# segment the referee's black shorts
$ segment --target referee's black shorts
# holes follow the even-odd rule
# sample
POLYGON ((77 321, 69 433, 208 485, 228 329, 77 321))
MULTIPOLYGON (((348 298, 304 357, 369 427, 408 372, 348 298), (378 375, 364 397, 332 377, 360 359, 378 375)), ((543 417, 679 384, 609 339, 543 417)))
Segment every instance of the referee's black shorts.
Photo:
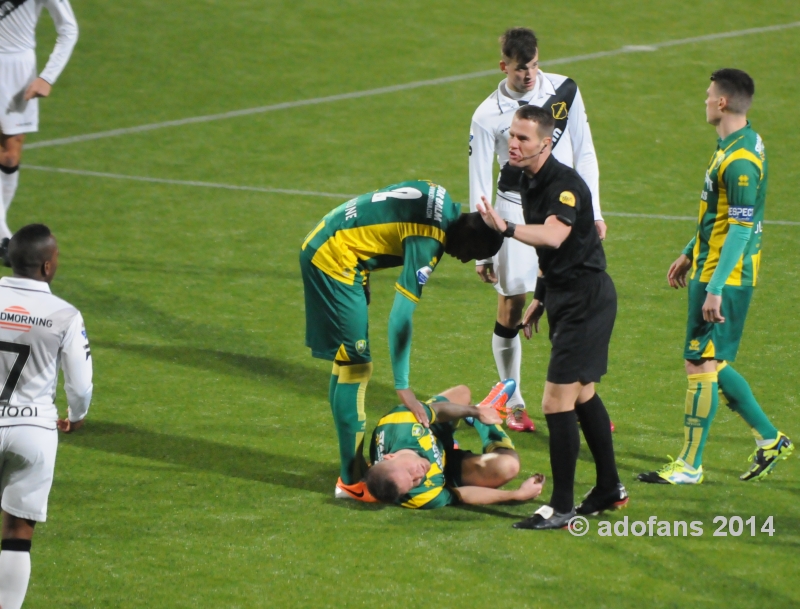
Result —
POLYGON ((550 331, 551 351, 547 379, 551 383, 562 384, 599 382, 607 370, 609 344, 617 312, 617 295, 612 279, 605 271, 597 273, 590 273, 576 280, 566 287, 548 287, 545 299, 545 305, 550 331))

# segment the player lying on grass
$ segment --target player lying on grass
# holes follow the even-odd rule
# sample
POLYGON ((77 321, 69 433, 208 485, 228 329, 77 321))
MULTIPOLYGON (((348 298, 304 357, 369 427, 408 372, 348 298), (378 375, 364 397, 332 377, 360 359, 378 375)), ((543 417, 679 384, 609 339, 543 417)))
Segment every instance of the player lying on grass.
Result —
MULTIPOLYGON (((500 425, 502 419, 491 405, 470 406, 471 394, 467 386, 462 385, 447 390, 427 402, 424 407, 431 423, 429 428, 422 427, 406 406, 398 406, 380 420, 373 433, 370 452, 373 463, 365 477, 368 490, 379 501, 416 509, 431 509, 460 503, 480 505, 532 500, 540 495, 545 477, 538 473, 526 480, 518 490, 502 490, 498 489, 516 477, 520 468, 519 457, 512 442, 500 425), (462 421, 477 431, 483 443, 483 454, 479 455, 454 447, 453 432, 462 421)), ((505 400, 515 391, 515 383, 511 380, 502 385, 505 400)))
POLYGON ((339 442, 340 476, 333 495, 338 498, 373 501, 362 481, 367 466, 363 454, 366 415, 364 403, 366 388, 373 371, 368 332, 369 276, 371 272, 389 268, 401 268, 395 285, 396 293, 388 324, 390 355, 398 397, 424 427, 429 426, 428 416, 408 384, 413 313, 422 296, 423 288, 445 253, 465 262, 494 255, 500 247, 504 237, 487 228, 477 213, 463 214, 443 187, 426 181, 407 181, 354 198, 329 212, 306 237, 300 253, 306 311, 306 345, 311 348, 313 356, 333 362, 329 399, 339 442))

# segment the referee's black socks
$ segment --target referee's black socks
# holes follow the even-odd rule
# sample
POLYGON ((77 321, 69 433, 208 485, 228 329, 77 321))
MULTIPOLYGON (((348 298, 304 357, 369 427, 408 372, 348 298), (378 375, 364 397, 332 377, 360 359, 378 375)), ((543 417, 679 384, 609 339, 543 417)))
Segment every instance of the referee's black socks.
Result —
POLYGON ((597 478, 596 487, 600 490, 609 490, 614 488, 620 481, 616 466, 609 415, 599 395, 595 393, 592 398, 582 404, 577 404, 575 409, 584 436, 589 447, 596 465, 596 472, 597 478))
POLYGON ((580 437, 577 426, 577 417, 575 411, 545 414, 549 432, 550 459, 553 478, 553 491, 549 504, 556 512, 563 513, 571 512, 574 508, 574 481, 576 465, 580 446, 580 437))

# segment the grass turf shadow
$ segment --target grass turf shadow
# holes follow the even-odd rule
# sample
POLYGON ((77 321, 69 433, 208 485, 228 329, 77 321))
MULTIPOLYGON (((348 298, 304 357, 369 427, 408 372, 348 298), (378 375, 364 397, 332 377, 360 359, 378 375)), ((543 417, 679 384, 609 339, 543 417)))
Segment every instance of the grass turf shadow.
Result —
POLYGON ((84 431, 71 435, 62 437, 60 441, 74 446, 102 451, 115 454, 158 461, 195 470, 323 494, 332 494, 335 479, 338 474, 338 465, 322 463, 294 455, 290 456, 274 454, 250 448, 219 443, 204 439, 166 434, 126 425, 102 421, 87 421, 84 431))
MULTIPOLYGON (((191 346, 157 345, 110 342, 100 340, 92 342, 93 346, 137 354, 146 358, 193 367, 211 372, 241 376, 262 381, 267 380, 276 382, 285 388, 305 397, 314 397, 327 402, 330 373, 301 365, 282 359, 266 356, 257 356, 191 346)), ((395 396, 394 388, 382 383, 370 380, 369 384, 368 395, 395 396)))

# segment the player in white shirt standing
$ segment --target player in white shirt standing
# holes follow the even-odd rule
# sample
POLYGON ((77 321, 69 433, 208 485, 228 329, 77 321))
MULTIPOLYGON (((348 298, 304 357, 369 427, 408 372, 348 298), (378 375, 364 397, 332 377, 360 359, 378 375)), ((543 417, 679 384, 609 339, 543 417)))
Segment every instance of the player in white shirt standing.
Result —
POLYGON ((0 0, 0 197, 0 255, 8 267, 6 251, 12 232, 8 227, 6 216, 17 188, 19 177, 19 165, 26 133, 38 132, 38 97, 48 97, 54 84, 66 65, 78 38, 78 27, 69 0, 0 0), (42 8, 47 8, 55 24, 57 35, 55 47, 43 71, 37 75, 35 30, 42 8))
MULTIPOLYGON (((470 134, 469 178, 470 184, 470 210, 475 211, 483 196, 492 201, 492 193, 496 191, 495 208, 502 217, 514 223, 524 224, 519 188, 520 171, 508 165, 508 133, 515 111, 522 105, 531 104, 551 109, 556 122, 552 153, 558 161, 573 167, 591 189, 596 226, 601 239, 605 238, 606 228, 599 205, 599 168, 582 97, 575 82, 565 76, 541 72, 539 68, 538 42, 533 30, 518 27, 507 30, 500 39, 501 53, 500 70, 507 75, 495 91, 479 106, 473 115, 470 134), (496 156, 500 169, 497 182, 493 182, 493 164, 496 156)), ((520 390, 521 342, 518 333, 527 293, 534 292, 539 268, 535 249, 512 239, 507 239, 494 259, 477 262, 476 271, 483 282, 493 284, 498 293, 498 308, 492 346, 500 379, 513 378, 517 384, 517 390, 508 403, 507 427, 516 431, 535 431, 535 426, 528 416, 520 390)))
POLYGON ((2 511, 2 540, 0 544, 0 608, 19 609, 24 601, 31 570, 30 549, 35 524, 46 520, 48 497, 53 478, 59 430, 69 433, 80 428, 87 413, 92 395, 92 361, 82 316, 76 308, 52 294, 49 287, 58 267, 58 250, 56 239, 45 225, 31 224, 18 230, 10 240, 9 255, 14 275, 0 279, 0 444, 0 507, 2 511), (68 417, 60 420, 54 402, 59 371, 64 371, 64 388, 68 403, 68 417))

